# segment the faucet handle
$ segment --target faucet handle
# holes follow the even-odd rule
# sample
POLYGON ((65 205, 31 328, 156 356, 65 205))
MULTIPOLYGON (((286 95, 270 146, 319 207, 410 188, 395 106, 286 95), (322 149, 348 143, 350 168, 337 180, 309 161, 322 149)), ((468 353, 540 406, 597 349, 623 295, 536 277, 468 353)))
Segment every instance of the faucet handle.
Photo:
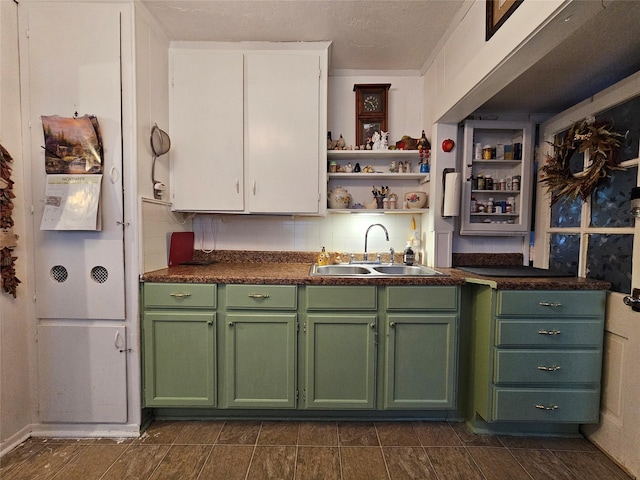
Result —
POLYGON ((395 251, 393 247, 390 247, 390 264, 394 264, 394 261, 395 251))
POLYGON ((356 254, 352 253, 351 252, 350 257, 349 263, 355 263, 355 255, 356 254))
POLYGON ((379 252, 377 255, 377 263, 381 263, 381 255, 379 252))

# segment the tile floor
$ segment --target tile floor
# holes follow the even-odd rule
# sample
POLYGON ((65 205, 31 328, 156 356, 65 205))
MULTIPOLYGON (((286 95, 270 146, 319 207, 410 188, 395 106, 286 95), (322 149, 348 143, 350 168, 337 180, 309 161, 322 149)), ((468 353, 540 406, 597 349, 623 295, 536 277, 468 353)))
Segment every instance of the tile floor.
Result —
POLYGON ((107 479, 252 480, 279 479, 303 480, 361 479, 498 480, 631 479, 587 440, 477 436, 460 423, 432 422, 343 422, 156 421, 140 438, 120 441, 103 439, 51 439, 33 438, 0 459, 0 479, 5 480, 76 480, 107 479))

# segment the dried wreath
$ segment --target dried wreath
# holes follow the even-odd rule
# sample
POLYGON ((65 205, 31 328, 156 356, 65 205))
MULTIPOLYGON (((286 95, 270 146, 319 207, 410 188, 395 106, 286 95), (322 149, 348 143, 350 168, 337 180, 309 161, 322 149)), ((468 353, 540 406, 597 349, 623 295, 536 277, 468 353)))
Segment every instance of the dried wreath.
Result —
POLYGON ((574 123, 560 141, 548 142, 553 148, 553 155, 547 155, 547 164, 542 167, 542 174, 541 182, 552 195, 551 200, 552 205, 563 197, 573 200, 580 196, 582 201, 586 201, 601 179, 607 177, 612 170, 625 170, 618 163, 616 157, 617 151, 621 144, 619 139, 627 136, 611 130, 613 124, 601 123, 596 123, 594 117, 588 117, 583 121, 574 123), (570 172, 570 159, 576 151, 580 153, 588 152, 589 165, 586 169, 577 173, 570 172))

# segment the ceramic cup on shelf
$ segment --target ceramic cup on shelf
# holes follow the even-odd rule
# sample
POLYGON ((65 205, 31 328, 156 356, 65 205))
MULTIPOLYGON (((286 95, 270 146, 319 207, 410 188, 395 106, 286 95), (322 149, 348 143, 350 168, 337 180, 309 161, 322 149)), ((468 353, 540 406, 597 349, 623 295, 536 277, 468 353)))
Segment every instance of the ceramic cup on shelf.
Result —
POLYGON ((410 209, 419 209, 424 208, 427 204, 428 194, 423 191, 414 191, 408 192, 404 195, 404 201, 410 209))

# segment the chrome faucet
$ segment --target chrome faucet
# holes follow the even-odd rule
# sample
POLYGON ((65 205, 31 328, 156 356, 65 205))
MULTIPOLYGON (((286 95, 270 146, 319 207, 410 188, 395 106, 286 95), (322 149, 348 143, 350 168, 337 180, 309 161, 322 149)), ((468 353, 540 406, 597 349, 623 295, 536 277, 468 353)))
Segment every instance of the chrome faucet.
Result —
POLYGON ((389 241, 389 235, 387 230, 385 226, 379 223, 375 224, 373 224, 368 227, 365 234, 365 240, 364 251, 363 260, 366 262, 368 259, 367 247, 368 243, 368 236, 369 232, 372 227, 377 226, 381 227, 384 231, 385 232, 386 240, 389 241))

